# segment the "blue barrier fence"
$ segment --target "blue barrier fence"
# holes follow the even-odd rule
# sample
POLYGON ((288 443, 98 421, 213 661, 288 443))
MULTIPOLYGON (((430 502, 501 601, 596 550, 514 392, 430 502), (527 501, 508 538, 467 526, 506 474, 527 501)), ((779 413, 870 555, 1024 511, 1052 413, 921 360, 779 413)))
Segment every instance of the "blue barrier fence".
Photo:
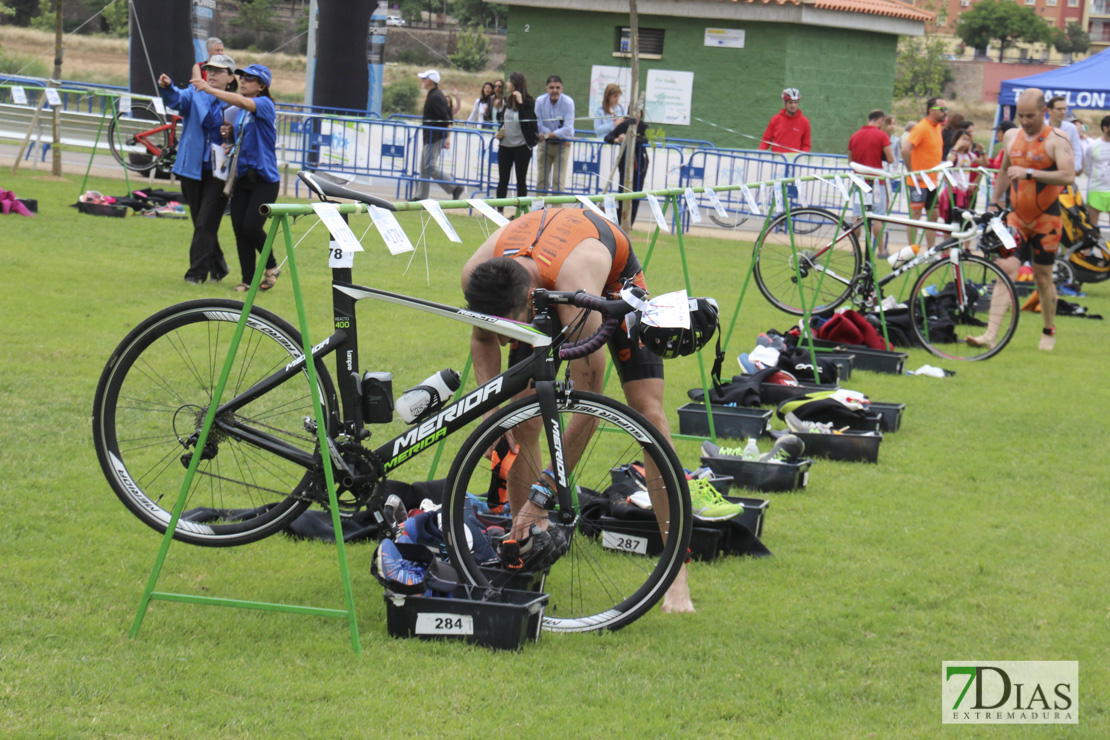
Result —
MULTIPOLYGON (((393 183, 396 199, 410 199, 424 185, 462 186, 468 197, 494 195, 499 180, 497 127, 485 123, 457 122, 451 127, 451 147, 444 150, 441 163, 442 179, 432 179, 420 169, 425 128, 416 115, 392 115, 385 119, 356 111, 326 110, 288 103, 278 103, 278 159, 287 167, 331 170, 393 183)), ((817 175, 828 179, 849 174, 847 156, 832 154, 801 154, 791 157, 766 151, 719 148, 709 141, 668 138, 651 146, 643 190, 695 187, 721 188, 738 184, 817 175)), ((531 194, 595 195, 620 190, 616 165, 620 148, 593 137, 592 132, 580 131, 566 146, 551 147, 555 160, 552 166, 566 172, 559 190, 544 184, 538 156, 534 156, 528 171, 527 191, 531 194)), ((755 216, 747 197, 739 189, 717 192, 726 216, 716 212, 706 194, 699 195, 699 205, 711 224, 734 228, 755 216)), ((64 110, 99 114, 114 111, 115 97, 127 91, 113 89, 104 94, 67 82, 61 94, 64 110)), ((839 189, 816 179, 788 186, 791 208, 811 206, 840 210, 844 201, 839 189)), ((6 79, 6 83, 23 85, 31 107, 38 105, 44 82, 33 78, 6 79)), ((10 87, 0 85, 0 103, 12 104, 10 87)), ((515 173, 509 177, 508 194, 515 195, 515 173)), ((905 211, 904 199, 894 199, 899 211, 905 211)), ((757 203, 762 213, 769 203, 757 203)), ((690 226, 686 215, 682 228, 690 226)), ((759 191, 752 194, 759 202, 759 191)))

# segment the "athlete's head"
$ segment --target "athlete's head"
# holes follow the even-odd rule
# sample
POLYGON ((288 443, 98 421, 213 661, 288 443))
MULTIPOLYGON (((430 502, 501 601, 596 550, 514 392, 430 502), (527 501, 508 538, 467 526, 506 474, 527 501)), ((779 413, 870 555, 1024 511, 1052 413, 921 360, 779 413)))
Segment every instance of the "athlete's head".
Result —
POLYGON ((533 285, 528 271, 513 258, 497 257, 478 264, 472 271, 464 292, 468 309, 484 314, 517 320, 526 320, 529 296, 533 285))
POLYGON ((1104 138, 1110 137, 1110 115, 1103 117, 1100 122, 1100 128, 1102 132, 1104 138))
POLYGON ((1036 88, 1028 88, 1022 92, 1017 100, 1015 120, 1027 135, 1032 136, 1040 133, 1044 126, 1045 100, 1043 91, 1036 88))
POLYGON ((784 103, 784 107, 787 113, 793 115, 799 109, 800 101, 800 92, 795 88, 787 88, 782 91, 782 96, 784 103))
POLYGON ((1060 94, 1049 99, 1046 103, 1048 111, 1050 125, 1058 129, 1061 123, 1065 120, 1068 109, 1067 99, 1060 94))
POLYGON ((930 119, 934 124, 939 124, 944 122, 947 118, 947 104, 944 98, 936 97, 927 99, 926 110, 926 117, 930 119))

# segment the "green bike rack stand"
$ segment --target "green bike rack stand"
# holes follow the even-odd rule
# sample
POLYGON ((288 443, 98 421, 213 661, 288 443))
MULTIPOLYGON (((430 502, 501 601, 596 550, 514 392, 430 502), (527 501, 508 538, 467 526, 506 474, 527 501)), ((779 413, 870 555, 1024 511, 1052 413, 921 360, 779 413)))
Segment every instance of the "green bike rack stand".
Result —
MULTIPOLYGON (((144 590, 130 634, 132 638, 137 636, 151 602, 155 600, 289 613, 347 619, 352 648, 356 654, 362 653, 354 605, 353 594, 338 508, 334 473, 329 454, 322 456, 333 526, 336 536, 337 556, 346 609, 339 609, 241 600, 156 591, 156 587, 175 531, 214 421, 215 412, 224 391, 257 292, 278 231, 284 234, 286 254, 302 340, 306 371, 310 388, 316 388, 317 379, 307 321, 287 214, 281 212, 281 206, 274 206, 272 212, 275 216, 264 246, 220 375, 197 442, 151 573, 144 590)), ((318 393, 312 394, 320 450, 328 450, 326 434, 327 424, 318 393)), ((357 212, 358 206, 340 206, 341 212, 357 212)))

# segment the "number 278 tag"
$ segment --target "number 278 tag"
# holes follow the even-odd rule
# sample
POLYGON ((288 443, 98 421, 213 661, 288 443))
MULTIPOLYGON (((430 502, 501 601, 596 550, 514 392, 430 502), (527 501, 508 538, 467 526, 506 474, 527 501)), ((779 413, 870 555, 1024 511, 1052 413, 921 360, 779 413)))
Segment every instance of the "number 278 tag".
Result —
POLYGON ((333 269, 338 268, 353 268, 354 252, 344 250, 337 241, 332 240, 329 245, 329 267, 333 269))

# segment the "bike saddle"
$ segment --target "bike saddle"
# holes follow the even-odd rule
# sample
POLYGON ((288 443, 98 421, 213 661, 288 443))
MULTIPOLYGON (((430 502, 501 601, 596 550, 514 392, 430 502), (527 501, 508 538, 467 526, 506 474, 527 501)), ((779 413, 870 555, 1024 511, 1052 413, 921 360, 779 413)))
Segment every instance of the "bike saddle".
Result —
POLYGON ((312 192, 316 193, 324 202, 332 198, 339 198, 361 202, 391 211, 397 210, 392 202, 366 192, 348 186, 354 177, 347 177, 341 174, 320 172, 299 171, 298 176, 312 192))

